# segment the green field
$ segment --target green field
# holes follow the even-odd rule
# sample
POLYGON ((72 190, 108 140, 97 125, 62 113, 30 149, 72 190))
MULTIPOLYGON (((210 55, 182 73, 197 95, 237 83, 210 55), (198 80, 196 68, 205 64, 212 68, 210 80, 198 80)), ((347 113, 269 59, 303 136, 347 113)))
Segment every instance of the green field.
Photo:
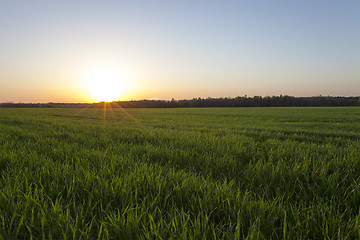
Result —
POLYGON ((0 109, 0 239, 263 239, 360 239, 360 108, 339 108, 214 108, 194 109, 58 109, 0 109))

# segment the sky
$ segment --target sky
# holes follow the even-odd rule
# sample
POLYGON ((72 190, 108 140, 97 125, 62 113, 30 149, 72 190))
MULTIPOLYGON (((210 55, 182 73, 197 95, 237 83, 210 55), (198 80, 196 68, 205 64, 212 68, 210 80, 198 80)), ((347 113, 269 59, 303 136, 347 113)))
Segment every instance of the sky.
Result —
POLYGON ((360 0, 303 0, 299 1, 277 0, 251 0, 246 1, 192 0, 172 1, 168 0, 126 1, 56 0, 52 1, 26 0, 0 0, 0 102, 92 102, 102 100, 174 99, 189 99, 200 97, 272 96, 276 95, 307 96, 360 96, 360 0))

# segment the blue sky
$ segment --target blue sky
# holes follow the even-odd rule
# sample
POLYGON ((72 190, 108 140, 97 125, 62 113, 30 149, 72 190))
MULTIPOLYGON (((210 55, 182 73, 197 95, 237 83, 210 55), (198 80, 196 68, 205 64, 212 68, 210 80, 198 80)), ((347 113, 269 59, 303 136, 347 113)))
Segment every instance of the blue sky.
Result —
POLYGON ((0 102, 12 101, 31 102, 85 102, 93 100, 87 91, 84 77, 98 68, 115 68, 122 73, 120 79, 126 86, 119 99, 180 99, 196 97, 232 97, 244 95, 257 95, 268 96, 284 94, 298 96, 330 95, 341 96, 358 96, 360 87, 360 1, 190 1, 24 1, 0 1, 0 51, 0 102))

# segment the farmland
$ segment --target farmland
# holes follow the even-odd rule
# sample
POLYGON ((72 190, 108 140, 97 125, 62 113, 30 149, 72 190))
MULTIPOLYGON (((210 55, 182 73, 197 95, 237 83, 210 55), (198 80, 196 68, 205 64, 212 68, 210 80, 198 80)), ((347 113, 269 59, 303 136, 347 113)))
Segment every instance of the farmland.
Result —
POLYGON ((0 109, 0 239, 220 239, 360 239, 360 107, 324 108, 219 108, 161 109, 0 109))

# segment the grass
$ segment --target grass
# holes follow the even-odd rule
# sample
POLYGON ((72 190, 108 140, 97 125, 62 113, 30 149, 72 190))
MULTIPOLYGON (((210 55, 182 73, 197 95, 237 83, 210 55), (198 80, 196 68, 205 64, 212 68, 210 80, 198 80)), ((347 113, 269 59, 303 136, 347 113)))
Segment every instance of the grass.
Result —
POLYGON ((219 108, 197 109, 47 109, 0 109, 0 239, 270 239, 360 239, 360 109, 355 107, 339 108, 219 108))

